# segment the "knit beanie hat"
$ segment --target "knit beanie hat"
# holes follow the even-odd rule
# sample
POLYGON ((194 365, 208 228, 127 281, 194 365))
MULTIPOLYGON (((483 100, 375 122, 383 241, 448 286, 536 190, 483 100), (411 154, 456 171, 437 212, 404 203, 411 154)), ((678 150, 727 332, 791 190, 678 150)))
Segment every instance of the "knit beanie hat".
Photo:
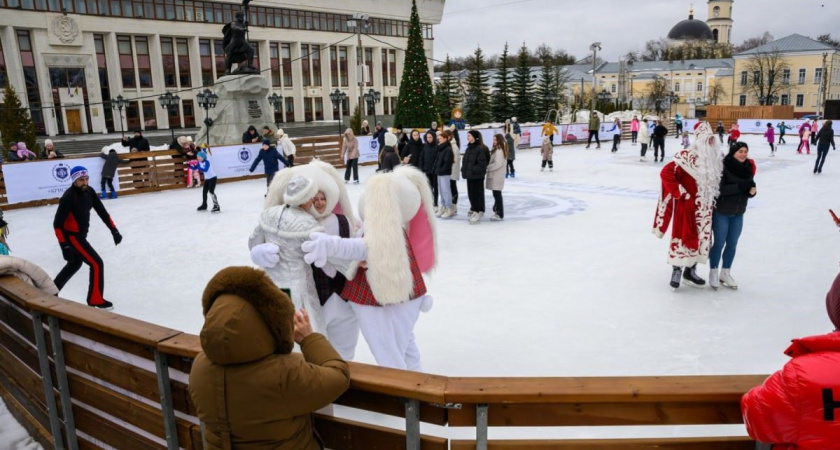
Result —
POLYGON ((271 147, 271 141, 269 139, 265 139, 262 143, 262 145, 271 147))
POLYGON ((387 132, 384 138, 384 142, 386 147, 393 147, 397 146, 398 142, 398 138, 393 133, 389 132, 387 132))
POLYGON ((311 179, 303 176, 296 176, 289 181, 289 182, 283 196, 284 203, 291 206, 298 206, 307 202, 317 194, 317 187, 311 179))
POLYGON ((207 154, 203 151, 199 151, 196 156, 199 158, 204 159, 206 159, 207 154))
POLYGON ((479 143, 482 142, 482 137, 480 132, 476 130, 471 130, 467 133, 474 137, 475 142, 479 143))
POLYGON ((828 314, 830 319, 834 325, 836 331, 840 331, 840 274, 838 274, 833 283, 826 297, 826 305, 828 314))
POLYGON ((88 169, 82 166, 76 166, 71 169, 70 173, 71 181, 74 182, 78 179, 84 177, 88 177, 88 169))

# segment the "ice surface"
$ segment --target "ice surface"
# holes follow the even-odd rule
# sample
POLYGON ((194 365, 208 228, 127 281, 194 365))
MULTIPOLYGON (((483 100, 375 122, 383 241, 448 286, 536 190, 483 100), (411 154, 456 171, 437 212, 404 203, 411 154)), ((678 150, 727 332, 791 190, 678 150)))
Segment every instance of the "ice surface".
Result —
MULTIPOLYGON (((772 158, 761 136, 746 136, 758 166, 758 196, 751 201, 732 274, 740 283, 740 291, 681 288, 675 293, 668 286, 671 270, 666 263, 667 239, 659 240, 650 233, 658 193, 660 164, 639 162, 638 148, 625 141, 615 156, 606 142, 598 152, 579 145, 554 148, 554 172, 539 172, 539 149, 517 151, 517 177, 505 183, 505 222, 467 225, 468 202, 465 181, 459 181, 459 216, 439 223, 440 264, 427 283, 436 307, 421 317, 415 329, 427 372, 456 376, 599 376, 703 374, 766 374, 778 369, 787 359, 782 353, 792 338, 831 331, 825 310, 825 294, 838 270, 840 238, 826 210, 839 207, 840 162, 832 151, 821 176, 811 174, 815 156, 795 155, 796 135, 772 158)), ((217 186, 222 214, 198 213, 201 190, 189 189, 124 197, 104 203, 126 239, 115 249, 109 233, 94 214, 90 240, 105 261, 105 297, 116 304, 115 312, 196 334, 202 326, 201 295, 205 284, 221 267, 250 264, 247 242, 262 207, 265 181, 255 180, 217 186)), ((33 261, 55 276, 64 264, 52 230, 55 206, 7 211, 12 254, 33 261)), ((89 273, 85 265, 60 294, 84 303, 89 273)), ((356 360, 372 364, 373 358, 361 338, 356 360)), ((354 204, 365 187, 348 185, 354 204)), ((679 147, 672 136, 666 143, 669 156, 679 147)), ((361 167, 363 181, 373 175, 373 167, 361 167)), ((491 211, 492 195, 486 191, 487 211, 491 211)), ((700 274, 706 279, 709 267, 701 265, 700 274)))

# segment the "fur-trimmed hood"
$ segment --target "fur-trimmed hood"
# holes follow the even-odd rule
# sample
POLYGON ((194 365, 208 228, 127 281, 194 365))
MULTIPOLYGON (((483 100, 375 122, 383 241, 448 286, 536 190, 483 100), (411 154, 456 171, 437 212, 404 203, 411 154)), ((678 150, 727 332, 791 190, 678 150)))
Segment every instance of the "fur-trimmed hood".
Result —
POLYGON ((208 358, 216 364, 221 365, 241 364, 259 360, 274 353, 287 354, 291 352, 294 344, 293 335, 293 323, 294 307, 288 296, 275 285, 264 271, 248 267, 228 267, 217 273, 206 286, 202 297, 203 313, 205 317, 205 323, 200 334, 201 345, 208 358))

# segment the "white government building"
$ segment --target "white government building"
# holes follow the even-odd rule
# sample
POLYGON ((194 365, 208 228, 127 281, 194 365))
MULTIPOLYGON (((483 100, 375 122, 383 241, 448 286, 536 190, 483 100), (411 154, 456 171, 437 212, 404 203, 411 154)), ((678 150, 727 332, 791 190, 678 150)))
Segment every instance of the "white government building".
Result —
MULTIPOLYGON (((194 97, 204 85, 212 88, 213 81, 225 74, 221 29, 243 8, 240 2, 200 0, 0 0, 0 85, 10 82, 31 114, 41 135, 118 132, 122 130, 179 128, 200 125, 204 115, 194 97), (173 115, 161 107, 157 98, 168 90, 182 99, 173 115), (108 101, 119 95, 131 101, 121 114, 108 101)), ((282 108, 275 112, 276 123, 337 119, 339 114, 328 94, 338 88, 348 95, 341 112, 348 117, 359 99, 359 78, 355 69, 361 57, 369 73, 362 91, 375 90, 381 92, 381 102, 376 105, 376 115, 394 114, 408 35, 411 0, 376 1, 372 0, 257 0, 249 4, 249 39, 256 48, 255 64, 272 83, 272 91, 282 98, 282 108), (359 52, 358 37, 348 22, 356 13, 369 14, 369 26, 361 38, 363 51, 359 52)), ((441 22, 445 0, 417 0, 427 57, 433 57, 433 26, 441 22)))

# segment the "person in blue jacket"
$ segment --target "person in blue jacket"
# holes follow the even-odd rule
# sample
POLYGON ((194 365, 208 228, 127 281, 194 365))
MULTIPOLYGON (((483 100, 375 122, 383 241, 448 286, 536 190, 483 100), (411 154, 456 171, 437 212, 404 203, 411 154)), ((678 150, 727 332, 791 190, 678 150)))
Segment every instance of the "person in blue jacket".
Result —
POLYGON ((202 203, 197 209, 197 211, 206 211, 208 206, 207 203, 207 194, 210 194, 214 204, 211 213, 216 213, 220 212, 220 207, 215 193, 215 189, 217 182, 217 176, 208 159, 212 154, 210 148, 203 144, 202 146, 202 150, 197 153, 198 165, 198 169, 204 174, 205 182, 203 186, 202 199, 202 203))
POLYGON ((266 177, 267 186, 270 185, 275 175, 280 169, 278 162, 279 161, 283 162, 284 166, 290 166, 289 161, 278 152, 275 146, 271 145, 271 141, 269 139, 265 139, 262 144, 262 147, 258 155, 254 160, 251 165, 249 172, 253 173, 260 161, 262 161, 264 165, 264 170, 266 177))

